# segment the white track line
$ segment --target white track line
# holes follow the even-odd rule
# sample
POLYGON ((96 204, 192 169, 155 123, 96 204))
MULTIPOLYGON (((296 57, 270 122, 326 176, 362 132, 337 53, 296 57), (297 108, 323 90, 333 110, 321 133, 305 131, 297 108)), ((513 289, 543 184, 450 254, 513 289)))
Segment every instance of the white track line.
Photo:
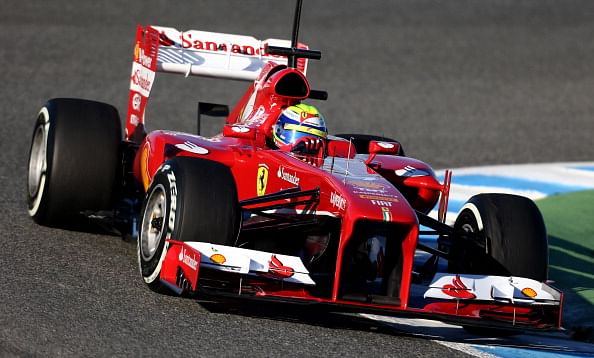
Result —
MULTIPOLYGON (((575 169, 577 167, 594 167, 594 162, 564 162, 562 163, 552 163, 532 164, 510 165, 482 166, 453 169, 453 176, 460 175, 478 174, 496 176, 502 176, 541 182, 548 183, 559 183, 570 186, 582 186, 588 188, 594 188, 594 171, 575 169)), ((437 170, 438 175, 443 175, 443 170, 437 170)))
MULTIPOLYGON (((498 176, 535 182, 555 184, 584 188, 584 190, 594 189, 594 170, 583 170, 578 167, 594 167, 594 162, 563 162, 561 163, 551 163, 508 165, 482 166, 452 169, 453 176, 449 200, 454 201, 464 202, 474 195, 481 193, 508 193, 527 197, 533 200, 538 200, 548 197, 546 193, 530 188, 523 189, 476 185, 462 185, 456 183, 456 177, 471 175, 498 176)), ((447 211, 446 223, 452 224, 458 213, 454 211, 447 211)), ((429 215, 437 219, 437 211, 433 209, 429 215)), ((438 176, 444 176, 444 169, 435 171, 438 176)))
MULTIPOLYGON (((432 336, 439 336, 439 329, 456 329, 463 330, 460 326, 453 325, 437 321, 423 319, 382 316, 370 314, 360 314, 365 318, 387 324, 399 330, 427 337, 432 335, 432 331, 436 333, 432 336)), ((431 339, 433 342, 464 353, 472 356, 484 358, 495 358, 497 356, 484 352, 473 347, 471 344, 465 343, 454 342, 441 339, 431 339)), ((450 339, 452 338, 444 337, 446 339, 450 339)))

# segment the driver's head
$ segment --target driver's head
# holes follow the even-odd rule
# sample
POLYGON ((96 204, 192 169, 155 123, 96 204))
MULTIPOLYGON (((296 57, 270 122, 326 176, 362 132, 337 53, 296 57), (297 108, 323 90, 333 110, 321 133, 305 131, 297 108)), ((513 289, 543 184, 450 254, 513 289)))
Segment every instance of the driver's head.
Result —
POLYGON ((291 152, 298 152, 302 154, 316 154, 320 148, 323 148, 328 131, 323 117, 315 106, 303 104, 299 104, 285 108, 278 119, 273 129, 273 140, 275 144, 279 149, 291 152))

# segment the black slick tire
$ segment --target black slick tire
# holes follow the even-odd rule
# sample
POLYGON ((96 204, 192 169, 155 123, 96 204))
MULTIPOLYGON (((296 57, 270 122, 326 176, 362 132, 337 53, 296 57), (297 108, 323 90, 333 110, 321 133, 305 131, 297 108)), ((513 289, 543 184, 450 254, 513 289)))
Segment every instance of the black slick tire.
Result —
POLYGON ((180 241, 198 241, 224 245, 233 245, 237 237, 240 223, 240 211, 234 178, 227 167, 217 162, 192 157, 176 157, 164 163, 155 175, 147 192, 141 212, 140 229, 137 252, 140 270, 143 279, 150 289, 159 292, 167 292, 159 279, 162 263, 166 255, 169 244, 165 241, 169 239, 180 241))
MULTIPOLYGON (((470 198, 461 211, 454 224, 455 229, 480 233, 486 238, 486 252, 461 243, 454 243, 452 253, 457 259, 449 264, 450 272, 461 273, 524 277, 543 282, 547 280, 548 272, 548 244, 546 230, 541 213, 532 200, 520 196, 505 194, 479 194, 470 198)), ((462 326, 467 332, 481 336, 507 336, 514 335, 521 332, 502 329, 468 326, 462 326)))
POLYGON ((113 106, 103 103, 80 99, 59 98, 48 101, 39 113, 34 128, 29 157, 27 189, 28 214, 39 224, 50 226, 61 226, 69 217, 82 211, 97 211, 111 208, 116 182, 121 134, 121 125, 118 112, 113 106))
POLYGON ((500 275, 510 275, 529 278, 543 282, 547 280, 548 274, 548 244, 546 230, 541 213, 532 200, 519 196, 507 194, 478 194, 469 199, 458 216, 454 225, 456 229, 483 233, 487 239, 487 258, 476 252, 468 251, 459 263, 450 268, 460 268, 468 273, 477 274, 500 275), (465 267, 460 262, 465 262, 469 265, 465 267))

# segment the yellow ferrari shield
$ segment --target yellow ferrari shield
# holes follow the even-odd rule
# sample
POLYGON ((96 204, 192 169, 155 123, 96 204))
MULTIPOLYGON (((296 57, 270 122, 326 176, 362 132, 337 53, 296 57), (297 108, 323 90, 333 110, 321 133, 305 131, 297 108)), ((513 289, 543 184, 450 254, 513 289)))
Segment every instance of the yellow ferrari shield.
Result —
POLYGON ((268 173, 268 168, 265 164, 260 164, 258 168, 257 177, 257 194, 258 196, 262 196, 265 194, 267 185, 268 173))

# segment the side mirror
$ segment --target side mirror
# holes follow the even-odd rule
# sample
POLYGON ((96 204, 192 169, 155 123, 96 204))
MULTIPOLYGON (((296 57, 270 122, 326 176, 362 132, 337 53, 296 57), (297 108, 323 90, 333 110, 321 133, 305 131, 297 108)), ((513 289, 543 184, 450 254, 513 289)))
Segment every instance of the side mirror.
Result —
POLYGON ((223 127, 223 136, 227 137, 242 138, 242 139, 255 140, 256 136, 256 130, 253 128, 247 126, 235 124, 230 124, 223 127))
POLYGON ((399 152, 400 148, 400 143, 394 142, 390 142, 370 140, 368 149, 370 154, 382 154, 395 155, 399 152))
POLYGON ((369 152, 369 156, 365 163, 368 165, 371 163, 377 154, 397 155, 400 151, 400 143, 396 142, 390 142, 371 140, 368 147, 369 152))

